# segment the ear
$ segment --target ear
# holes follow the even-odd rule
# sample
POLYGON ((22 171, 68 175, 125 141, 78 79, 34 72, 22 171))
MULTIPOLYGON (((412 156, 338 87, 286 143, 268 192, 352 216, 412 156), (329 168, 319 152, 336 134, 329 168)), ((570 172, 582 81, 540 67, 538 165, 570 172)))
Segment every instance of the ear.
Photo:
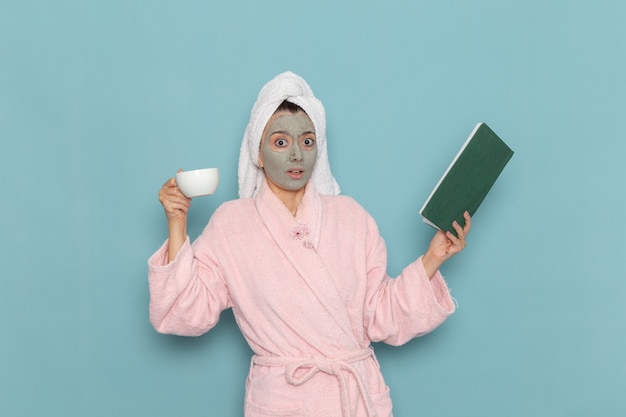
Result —
POLYGON ((258 156, 258 164, 259 168, 263 169, 264 168, 263 161, 262 152, 259 151, 258 156))

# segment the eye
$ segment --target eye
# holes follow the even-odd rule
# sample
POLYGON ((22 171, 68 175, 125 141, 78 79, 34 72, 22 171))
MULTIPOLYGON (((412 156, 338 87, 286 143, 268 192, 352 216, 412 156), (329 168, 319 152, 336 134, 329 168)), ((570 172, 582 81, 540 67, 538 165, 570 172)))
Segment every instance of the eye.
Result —
POLYGON ((275 140, 274 144, 279 147, 284 147, 288 145, 288 144, 287 140, 283 138, 280 138, 275 140))
POLYGON ((315 145, 315 139, 313 138, 305 138, 303 141, 304 146, 311 147, 315 145))

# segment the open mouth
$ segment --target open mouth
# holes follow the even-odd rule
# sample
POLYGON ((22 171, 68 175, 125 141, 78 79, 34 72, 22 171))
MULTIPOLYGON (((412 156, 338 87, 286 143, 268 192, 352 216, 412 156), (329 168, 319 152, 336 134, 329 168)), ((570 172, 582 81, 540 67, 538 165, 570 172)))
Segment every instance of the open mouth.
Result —
POLYGON ((299 169, 291 169, 287 171, 287 173, 291 178, 295 179, 299 179, 303 176, 304 172, 303 170, 299 169))

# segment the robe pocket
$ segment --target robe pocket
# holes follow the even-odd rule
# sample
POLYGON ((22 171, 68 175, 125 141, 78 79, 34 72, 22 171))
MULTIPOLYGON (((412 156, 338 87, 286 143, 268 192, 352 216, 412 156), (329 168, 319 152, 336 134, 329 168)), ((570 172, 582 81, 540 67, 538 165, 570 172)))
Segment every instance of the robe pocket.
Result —
POLYGON ((371 399, 373 407, 377 412, 378 417, 392 417, 392 403, 390 395, 390 391, 388 387, 386 387, 385 391, 371 395, 371 399))
POLYGON ((275 408, 262 407, 253 403, 248 402, 245 407, 245 417, 268 417, 272 416, 289 417, 307 417, 308 415, 305 407, 275 408))

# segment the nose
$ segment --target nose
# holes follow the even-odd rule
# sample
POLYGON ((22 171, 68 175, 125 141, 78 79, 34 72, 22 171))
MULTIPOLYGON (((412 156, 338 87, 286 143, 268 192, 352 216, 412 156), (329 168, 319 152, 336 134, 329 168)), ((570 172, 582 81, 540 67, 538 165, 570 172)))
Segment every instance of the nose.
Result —
POLYGON ((292 146, 290 157, 290 161, 294 162, 297 161, 301 161, 303 158, 302 150, 299 143, 294 143, 292 146))

